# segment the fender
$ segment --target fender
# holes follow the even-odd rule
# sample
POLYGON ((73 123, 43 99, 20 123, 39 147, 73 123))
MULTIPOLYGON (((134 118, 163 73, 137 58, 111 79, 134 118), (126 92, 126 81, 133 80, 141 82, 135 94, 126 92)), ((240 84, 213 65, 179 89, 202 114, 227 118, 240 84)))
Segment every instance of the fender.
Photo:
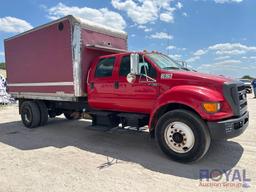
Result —
POLYGON ((194 110, 202 119, 209 120, 213 120, 222 119, 226 117, 232 116, 233 115, 229 113, 230 110, 226 110, 231 107, 225 102, 224 103, 225 99, 221 93, 221 90, 213 89, 210 87, 211 89, 205 87, 193 85, 179 85, 181 86, 176 86, 170 89, 163 93, 162 93, 160 97, 158 97, 157 101, 150 115, 149 125, 149 129, 151 129, 152 124, 156 117, 159 110, 160 109, 164 106, 171 104, 180 104, 190 108, 194 110), (205 112, 202 106, 203 101, 204 102, 221 102, 223 106, 224 112, 222 109, 221 111, 214 114, 209 114, 205 112))

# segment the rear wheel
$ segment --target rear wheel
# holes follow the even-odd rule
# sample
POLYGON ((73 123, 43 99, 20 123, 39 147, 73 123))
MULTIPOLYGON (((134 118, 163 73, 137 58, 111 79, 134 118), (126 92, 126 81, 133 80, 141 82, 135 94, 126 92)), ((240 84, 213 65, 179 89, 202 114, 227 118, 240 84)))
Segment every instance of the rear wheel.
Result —
POLYGON ((156 127, 156 137, 159 145, 161 149, 167 156, 176 161, 183 162, 190 162, 195 161, 201 159, 205 155, 209 148, 211 139, 207 127, 203 121, 195 114, 186 110, 178 110, 170 111, 163 115, 159 120, 156 127))
POLYGON ((39 108, 40 114, 40 124, 38 125, 42 126, 46 124, 48 120, 48 111, 47 107, 43 101, 38 101, 36 102, 39 108))
POLYGON ((24 125, 28 128, 34 128, 38 126, 39 126, 40 122, 40 111, 38 106, 36 102, 30 101, 26 101, 21 104, 21 111, 20 109, 21 114, 21 118, 24 125))

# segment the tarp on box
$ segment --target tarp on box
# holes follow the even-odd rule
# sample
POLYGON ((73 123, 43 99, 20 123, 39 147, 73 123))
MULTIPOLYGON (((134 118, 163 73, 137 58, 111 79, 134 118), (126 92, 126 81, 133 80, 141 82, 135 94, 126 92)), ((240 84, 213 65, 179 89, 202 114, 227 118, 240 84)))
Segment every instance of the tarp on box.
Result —
POLYGON ((6 104, 13 103, 15 102, 13 98, 11 98, 10 94, 7 93, 6 89, 7 85, 6 87, 7 83, 6 80, 1 74, 0 77, 0 104, 6 104))

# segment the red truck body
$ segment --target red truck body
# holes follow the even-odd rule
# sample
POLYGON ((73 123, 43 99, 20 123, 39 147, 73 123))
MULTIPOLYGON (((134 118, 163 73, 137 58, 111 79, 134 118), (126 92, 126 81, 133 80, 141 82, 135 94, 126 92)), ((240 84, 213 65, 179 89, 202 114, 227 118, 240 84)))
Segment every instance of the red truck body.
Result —
POLYGON ((249 115, 247 108, 246 89, 242 83, 220 76, 209 75, 191 71, 163 54, 155 52, 127 52, 127 36, 125 32, 116 30, 71 16, 60 19, 5 40, 5 51, 7 66, 8 87, 10 92, 19 102, 19 110, 24 125, 29 128, 45 125, 49 117, 53 117, 64 114, 67 119, 77 119, 83 117, 92 119, 92 124, 113 127, 120 125, 124 127, 129 126, 142 127, 147 125, 151 136, 156 137, 160 147, 168 156, 177 161, 186 162, 198 160, 208 151, 211 139, 227 139, 240 135, 248 127, 249 115))

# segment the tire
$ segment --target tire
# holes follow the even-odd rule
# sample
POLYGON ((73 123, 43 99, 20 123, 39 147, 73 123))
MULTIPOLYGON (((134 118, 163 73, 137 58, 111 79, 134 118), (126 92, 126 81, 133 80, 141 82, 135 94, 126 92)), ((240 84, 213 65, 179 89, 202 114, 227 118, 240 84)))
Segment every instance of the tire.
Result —
POLYGON ((28 128, 34 128, 38 126, 39 126, 40 122, 40 111, 38 106, 36 102, 30 101, 26 101, 21 104, 21 110, 20 108, 21 114, 21 118, 24 125, 28 128))
POLYGON ((39 126, 44 126, 48 121, 48 110, 44 102, 42 101, 38 101, 36 102, 39 108, 40 114, 40 121, 39 126))
POLYGON ((184 163, 196 161, 202 158, 207 152, 209 148, 211 141, 210 135, 206 124, 202 121, 200 117, 195 114, 191 112, 186 110, 178 109, 165 113, 159 120, 156 127, 156 139, 160 148, 167 156, 173 160, 184 163))
POLYGON ((64 112, 64 115, 67 120, 75 120, 75 117, 70 115, 72 115, 72 112, 64 112))

